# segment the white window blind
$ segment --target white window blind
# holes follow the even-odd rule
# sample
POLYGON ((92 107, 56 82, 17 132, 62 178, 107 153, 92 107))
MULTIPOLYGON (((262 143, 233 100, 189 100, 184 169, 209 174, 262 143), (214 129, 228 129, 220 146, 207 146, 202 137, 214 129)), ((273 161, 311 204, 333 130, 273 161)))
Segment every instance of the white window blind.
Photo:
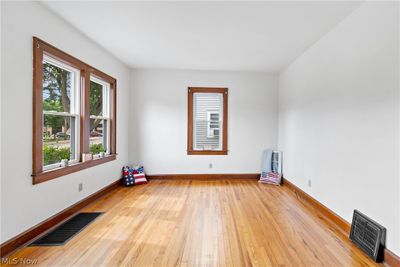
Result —
POLYGON ((223 95, 220 93, 194 93, 193 96, 193 119, 193 138, 194 150, 222 150, 222 140, 223 132, 222 134, 223 110, 223 95))

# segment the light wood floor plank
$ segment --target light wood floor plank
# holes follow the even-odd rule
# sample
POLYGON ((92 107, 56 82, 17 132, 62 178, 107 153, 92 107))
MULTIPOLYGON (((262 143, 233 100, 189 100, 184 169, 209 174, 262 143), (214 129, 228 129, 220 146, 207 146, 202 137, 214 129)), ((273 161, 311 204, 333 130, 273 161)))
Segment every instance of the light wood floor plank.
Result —
POLYGON ((120 188, 84 209, 84 211, 101 211, 105 213, 65 245, 58 247, 26 247, 8 257, 38 259, 38 266, 294 266, 381 266, 373 262, 356 247, 337 229, 313 210, 297 200, 288 188, 261 184, 254 180, 230 180, 203 181, 189 180, 152 180, 148 184, 129 188, 120 188))

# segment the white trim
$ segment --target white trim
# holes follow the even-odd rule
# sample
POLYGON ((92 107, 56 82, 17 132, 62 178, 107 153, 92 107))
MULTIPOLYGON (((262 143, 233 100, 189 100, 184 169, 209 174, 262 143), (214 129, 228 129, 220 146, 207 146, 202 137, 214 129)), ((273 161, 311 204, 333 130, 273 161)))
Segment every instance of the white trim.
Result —
POLYGON ((43 111, 43 114, 46 115, 54 115, 58 116, 71 117, 77 117, 80 115, 78 114, 74 114, 65 112, 49 111, 43 111))
POLYGON ((44 54, 43 57, 43 62, 46 62, 57 67, 61 68, 73 73, 77 72, 81 72, 79 70, 73 67, 58 60, 46 54, 44 54))
POLYGON ((47 165, 45 165, 43 166, 43 170, 49 170, 61 167, 61 162, 56 163, 47 165))
MULTIPOLYGON (((211 114, 219 114, 219 121, 218 119, 219 126, 218 147, 211 149, 217 151, 221 151, 223 147, 223 118, 223 109, 224 111, 223 102, 224 97, 223 93, 213 92, 212 93, 208 92, 199 92, 197 93, 193 93, 193 108, 192 112, 193 120, 193 150, 200 151, 205 150, 204 145, 201 147, 197 147, 197 136, 196 132, 197 126, 196 127, 198 120, 196 119, 197 101, 197 96, 205 94, 210 95, 214 95, 218 96, 219 100, 219 105, 218 109, 207 109, 207 117, 206 121, 207 125, 207 129, 206 132, 207 138, 212 138, 216 136, 209 135, 210 131, 210 124, 211 120, 210 118, 211 114)), ((213 120, 212 122, 218 122, 213 120)), ((202 119, 198 121, 203 121, 202 119)))
POLYGON ((96 119, 109 120, 109 118, 107 117, 100 116, 90 115, 90 119, 96 119))
POLYGON ((70 112, 74 114, 79 114, 80 108, 80 76, 80 70, 75 68, 56 59, 48 55, 44 54, 43 57, 43 61, 60 68, 68 71, 72 74, 72 78, 74 81, 71 87, 70 98, 71 103, 70 104, 70 112))
POLYGON ((92 76, 90 77, 90 81, 92 81, 102 86, 102 108, 103 116, 108 119, 109 117, 110 111, 109 113, 110 107, 110 84, 107 82, 96 77, 92 76))

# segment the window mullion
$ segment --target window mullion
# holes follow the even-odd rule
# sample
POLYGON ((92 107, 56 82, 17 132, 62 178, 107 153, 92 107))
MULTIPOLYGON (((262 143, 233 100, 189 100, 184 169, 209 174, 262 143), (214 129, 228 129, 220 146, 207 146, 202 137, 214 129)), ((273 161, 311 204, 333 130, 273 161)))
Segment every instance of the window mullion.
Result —
POLYGON ((50 111, 43 111, 43 114, 48 115, 54 115, 67 117, 71 117, 71 116, 75 117, 79 116, 79 114, 73 113, 64 112, 50 111))

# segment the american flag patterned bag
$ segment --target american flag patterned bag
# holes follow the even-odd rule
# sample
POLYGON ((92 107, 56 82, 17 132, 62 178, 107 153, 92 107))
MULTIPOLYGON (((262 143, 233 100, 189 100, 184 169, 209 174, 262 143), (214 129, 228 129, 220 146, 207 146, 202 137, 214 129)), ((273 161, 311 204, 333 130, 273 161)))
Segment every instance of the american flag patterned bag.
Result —
POLYGON ((134 169, 128 166, 124 166, 122 169, 122 173, 123 177, 122 178, 122 182, 124 186, 131 186, 135 185, 134 173, 134 169))
POLYGON ((267 149, 263 151, 263 170, 260 176, 259 182, 262 183, 272 184, 276 185, 280 185, 281 184, 282 174, 282 152, 278 151, 275 151, 271 149, 267 149))
POLYGON ((143 166, 139 165, 136 165, 133 171, 133 175, 135 182, 135 184, 140 184, 147 183, 147 179, 146 179, 143 166))
POLYGON ((267 172, 262 172, 259 182, 262 183, 266 183, 270 184, 279 185, 281 184, 281 174, 279 173, 274 172, 270 172, 266 173, 267 172))

